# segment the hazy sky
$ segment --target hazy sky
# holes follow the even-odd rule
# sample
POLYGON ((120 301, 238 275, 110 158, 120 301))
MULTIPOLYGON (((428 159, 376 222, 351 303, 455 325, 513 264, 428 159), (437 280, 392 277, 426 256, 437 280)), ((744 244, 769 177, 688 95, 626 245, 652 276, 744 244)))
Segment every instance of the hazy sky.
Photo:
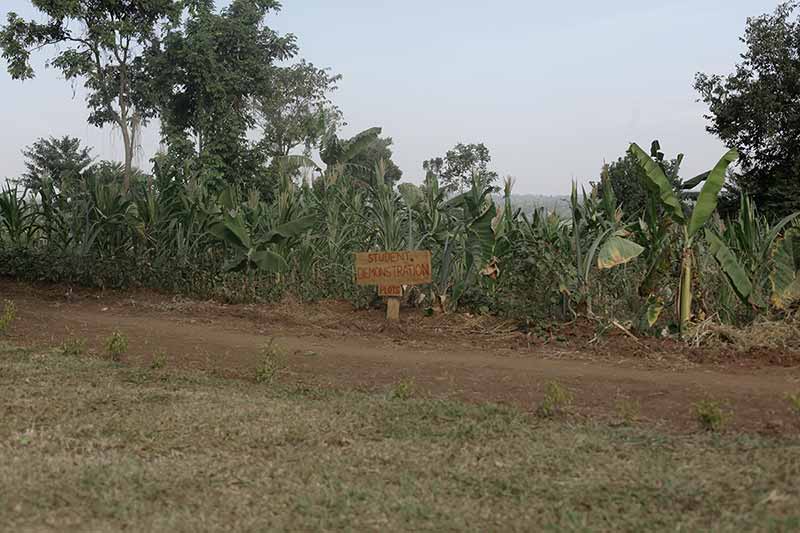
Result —
MULTIPOLYGON (((660 3, 625 0, 577 0, 556 2, 536 0, 405 0, 285 0, 282 11, 267 22, 276 30, 297 34, 303 57, 344 76, 334 100, 346 114, 346 135, 377 125, 394 139, 395 160, 404 172, 404 180, 420 181, 422 160, 441 154, 458 142, 486 142, 493 156, 493 167, 502 175, 514 175, 519 193, 565 194, 573 177, 585 182, 596 177, 604 159, 616 159, 632 140, 644 145, 658 137, 668 155, 685 151, 684 176, 710 169, 724 150, 720 142, 705 132, 704 108, 691 86, 696 71, 728 73, 739 57, 746 18, 775 9, 776 0, 672 0, 660 3)), ((23 83, 11 80, 2 64, 1 75, 0 175, 13 176, 23 169, 20 151, 40 136, 70 134, 95 147, 95 154, 107 158, 120 158, 121 144, 112 130, 99 131, 87 125, 82 91, 64 81, 56 71, 43 69, 45 54, 36 59, 37 78, 23 83)), ((156 127, 145 133, 137 164, 149 169, 149 158, 159 144, 156 127)), ((7 10, 29 16, 34 13, 28 0, 1 0, 0 16, 4 22, 7 10)))

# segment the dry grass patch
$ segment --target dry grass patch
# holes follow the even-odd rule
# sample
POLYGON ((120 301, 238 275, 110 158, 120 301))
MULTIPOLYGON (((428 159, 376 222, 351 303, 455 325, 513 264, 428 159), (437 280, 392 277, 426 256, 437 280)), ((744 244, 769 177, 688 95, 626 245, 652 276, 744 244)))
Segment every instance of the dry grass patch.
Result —
POLYGON ((107 360, 29 351, 0 344, 0 530, 187 531, 308 530, 523 531, 791 530, 800 528, 800 443, 792 441, 730 435, 666 436, 644 430, 538 420, 510 408, 410 397, 400 402, 383 394, 367 394, 226 380, 200 373, 126 368, 107 360))

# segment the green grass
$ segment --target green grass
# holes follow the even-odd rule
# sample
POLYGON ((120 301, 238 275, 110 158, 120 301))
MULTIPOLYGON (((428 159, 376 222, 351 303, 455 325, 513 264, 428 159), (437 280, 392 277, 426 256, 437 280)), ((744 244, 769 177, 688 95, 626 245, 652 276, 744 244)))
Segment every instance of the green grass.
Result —
POLYGON ((399 395, 332 391, 307 386, 227 380, 206 374, 127 367, 99 358, 27 351, 0 343, 0 530, 186 531, 271 530, 672 531, 790 531, 800 527, 800 442, 739 435, 699 433, 691 436, 670 436, 639 428, 622 428, 539 419, 498 405, 476 405, 399 395))

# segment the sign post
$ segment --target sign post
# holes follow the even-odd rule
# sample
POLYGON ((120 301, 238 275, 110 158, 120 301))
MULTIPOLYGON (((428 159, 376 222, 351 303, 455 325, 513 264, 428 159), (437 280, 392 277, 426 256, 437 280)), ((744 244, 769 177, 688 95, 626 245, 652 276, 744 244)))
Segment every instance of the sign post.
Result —
POLYGON ((387 298, 387 321, 399 321, 400 300, 403 285, 420 285, 432 282, 431 265, 431 251, 401 251, 399 252, 364 252, 355 254, 356 278, 357 284, 362 286, 375 285, 379 286, 379 295, 387 298))

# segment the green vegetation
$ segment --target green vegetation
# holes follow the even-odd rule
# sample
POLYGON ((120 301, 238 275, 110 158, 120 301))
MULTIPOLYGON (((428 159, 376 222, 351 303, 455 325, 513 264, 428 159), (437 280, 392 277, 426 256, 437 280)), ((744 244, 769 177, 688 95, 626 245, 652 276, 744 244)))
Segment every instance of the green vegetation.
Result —
POLYGON ((86 354, 87 344, 86 339, 72 336, 70 336, 64 340, 61 346, 61 351, 63 355, 70 356, 80 356, 86 354))
POLYGON ((700 426, 705 430, 711 432, 718 432, 722 430, 732 415, 724 407, 720 402, 710 399, 698 401, 694 407, 694 412, 700 426))
POLYGON ((168 360, 167 354, 162 350, 160 350, 154 353, 151 361, 149 366, 151 370, 159 370, 165 368, 168 360))
POLYGON ((390 390, 389 398, 399 400, 408 400, 414 397, 416 392, 416 385, 413 378, 406 378, 397 382, 390 390))
POLYGON ((258 383, 273 383, 282 369, 286 367, 286 355, 282 349, 275 343, 274 339, 270 339, 269 343, 264 346, 259 355, 260 363, 257 369, 255 378, 258 383))
POLYGON ((16 305, 11 301, 7 300, 3 302, 2 313, 0 313, 0 335, 4 335, 8 330, 13 322, 16 318, 16 305))
MULTIPOLYGON (((711 130, 733 148, 703 174, 682 179, 683 154, 667 158, 656 140, 647 152, 634 142, 587 190, 574 183, 569 198, 516 197, 511 176, 501 182, 484 143, 462 143, 423 164, 423 184, 399 183, 404 173, 392 160, 392 139, 378 126, 343 137, 344 114, 330 100, 340 76, 301 59, 295 36, 271 30, 266 21, 281 6, 276 0, 233 0, 218 10, 210 0, 91 1, 32 1, 39 14, 28 21, 11 12, 0 30, 0 50, 13 79, 33 78, 32 53, 51 50, 47 63, 86 91, 90 125, 114 127, 122 138, 123 162, 95 161, 91 149, 69 136, 37 139, 24 152, 26 171, 0 189, 0 276, 106 288, 146 287, 233 303, 276 301, 287 295, 303 300, 341 299, 363 308, 377 303, 376 290, 355 285, 352 254, 372 250, 431 250, 433 283, 404 289, 405 303, 425 316, 463 311, 511 318, 533 335, 560 342, 567 341, 551 323, 587 319, 599 336, 612 329, 633 337, 670 335, 694 344, 711 337, 749 348, 764 339, 776 350, 797 349, 800 296, 800 135, 795 114, 800 84, 800 23, 791 22, 794 2, 748 22, 743 62, 730 77, 698 75, 695 85, 710 108, 711 130), (163 146, 147 171, 132 166, 142 127, 157 118, 163 146)), ((47 529, 176 531, 283 530, 552 530, 557 531, 800 530, 800 442, 723 432, 733 413, 711 398, 694 404, 692 414, 704 432, 682 437, 635 427, 641 405, 621 397, 616 403, 619 428, 583 421, 573 414, 574 393, 558 382, 543 383, 544 397, 531 416, 509 407, 439 400, 421 393, 411 377, 371 394, 288 384, 288 355, 271 339, 247 381, 167 369, 167 354, 155 347, 148 369, 123 366, 129 339, 116 330, 94 358, 87 355, 87 340, 70 335, 56 351, 24 349, 0 343, 0 530, 18 531, 47 529)), ((16 317, 14 302, 5 301, 0 314, 0 335, 5 335, 16 317)), ((791 395, 788 407, 800 416, 800 395, 791 395)))
POLYGON ((726 145, 738 147, 741 155, 741 168, 733 174, 730 192, 734 199, 740 192, 752 196, 759 207, 773 220, 800 210, 800 189, 797 178, 800 168, 800 124, 796 119, 796 108, 800 79, 800 57, 797 52, 800 41, 800 20, 797 15, 798 2, 788 1, 779 4, 774 12, 748 19, 742 40, 746 48, 741 61, 728 76, 697 74, 695 86, 703 101, 708 105, 709 131, 719 137, 726 145))
MULTIPOLYGON (((53 50, 52 64, 70 80, 85 83, 92 125, 115 124, 123 138, 125 162, 92 161, 90 150, 71 137, 39 139, 25 151, 27 172, 0 191, 0 276, 118 288, 144 286, 229 302, 275 301, 288 293, 301 299, 345 299, 362 308, 376 302, 376 291, 354 285, 353 252, 375 250, 431 250, 433 259, 433 284, 406 291, 406 304, 421 307, 426 314, 464 310, 513 318, 527 324, 585 317, 606 324, 628 324, 633 335, 679 334, 690 339, 697 326, 709 320, 735 327, 788 316, 800 301, 800 228, 796 212, 777 220, 777 210, 755 187, 746 187, 735 211, 717 212, 726 202, 726 185, 743 186, 734 149, 706 172, 686 180, 681 177, 682 154, 668 159, 656 140, 648 152, 633 143, 624 157, 603 167, 600 180, 587 191, 574 186, 568 201, 553 211, 527 208, 514 201, 512 177, 506 178, 500 190, 488 147, 482 143, 462 143, 424 163, 424 184, 397 183, 403 173, 392 161, 391 141, 378 126, 342 138, 343 113, 329 99, 340 77, 301 59, 295 36, 272 31, 266 21, 280 6, 274 1, 235 0, 219 11, 208 1, 160 0, 115 11, 113 1, 94 10, 89 3, 60 0, 37 4, 42 22, 27 21, 12 13, 0 31, 0 48, 12 78, 30 79, 32 53, 53 50), (158 117, 163 147, 149 173, 132 168, 131 157, 140 126, 158 117)), ((742 148, 741 169, 750 180, 768 166, 748 138, 785 140, 791 131, 759 123, 757 132, 732 132, 730 124, 751 124, 737 115, 743 110, 770 121, 788 104, 775 100, 776 113, 767 115, 739 102, 750 94, 785 94, 750 74, 762 68, 762 55, 790 58, 778 65, 791 71, 797 59, 775 37, 784 28, 794 36, 798 28, 788 21, 794 6, 788 5, 748 25, 749 53, 734 79, 698 77, 698 86, 716 117, 714 132, 742 148)), ((778 167, 789 170, 798 150, 780 143, 778 167)))
POLYGON ((156 374, 116 365, 98 358, 72 357, 0 345, 0 403, 5 407, 0 433, 0 529, 12 531, 45 529, 56 523, 60 529, 176 531, 287 530, 486 530, 631 531, 719 530, 786 531, 800 528, 800 495, 796 481, 800 465, 800 443, 749 436, 671 436, 643 430, 530 419, 512 408, 419 398, 395 402, 386 396, 281 385, 269 387, 202 374, 165 370, 156 374))
POLYGON ((548 382, 545 386, 544 398, 536 410, 536 414, 542 418, 553 418, 566 415, 573 404, 574 400, 574 396, 571 391, 559 383, 555 382, 548 382))
POLYGON ((800 419, 800 393, 795 394, 789 395, 787 397, 791 411, 800 419))
POLYGON ((128 347, 128 340, 126 336, 119 331, 115 331, 106 341, 105 345, 106 349, 106 353, 110 360, 116 362, 120 362, 123 356, 127 353, 128 347))

